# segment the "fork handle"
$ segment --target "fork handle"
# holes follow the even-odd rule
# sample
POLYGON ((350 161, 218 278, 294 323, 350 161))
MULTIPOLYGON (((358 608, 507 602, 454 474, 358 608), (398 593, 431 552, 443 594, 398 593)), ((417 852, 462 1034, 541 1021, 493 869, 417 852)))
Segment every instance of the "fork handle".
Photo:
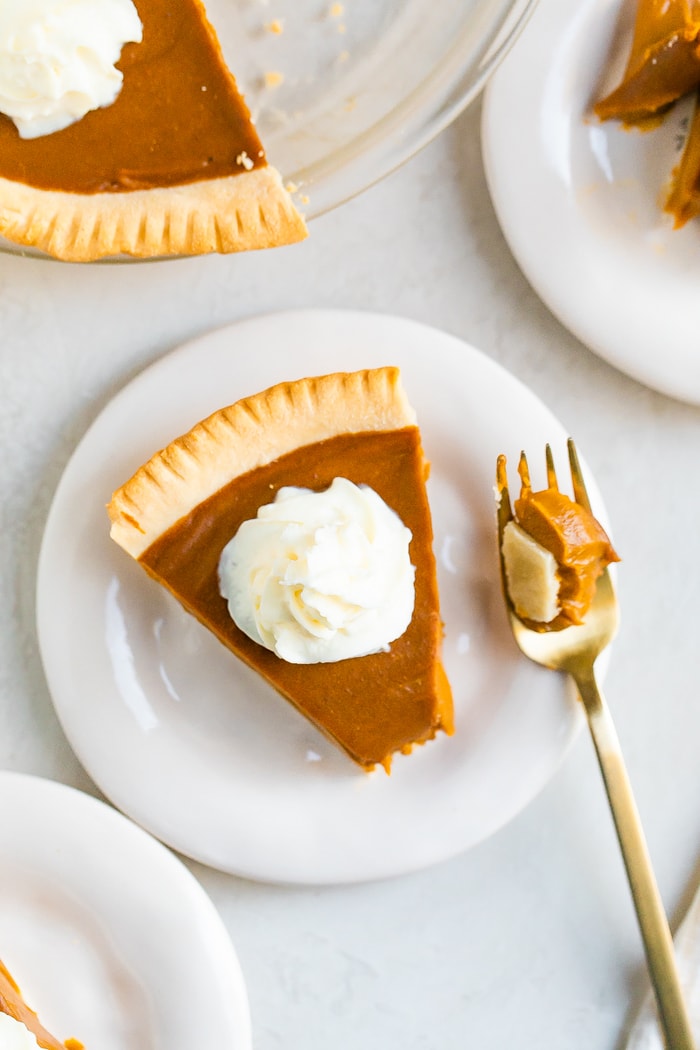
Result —
POLYGON ((626 770, 615 726, 592 669, 588 672, 577 670, 573 676, 582 699, 598 758, 628 877, 646 954, 647 964, 656 997, 661 1028, 667 1050, 694 1050, 695 1045, 678 975, 672 939, 663 905, 654 875, 639 816, 626 770))

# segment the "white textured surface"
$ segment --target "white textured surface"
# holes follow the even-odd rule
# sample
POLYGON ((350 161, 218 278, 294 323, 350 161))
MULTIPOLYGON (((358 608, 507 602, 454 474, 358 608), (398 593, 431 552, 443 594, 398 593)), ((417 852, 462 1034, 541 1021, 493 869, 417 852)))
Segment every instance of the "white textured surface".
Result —
MULTIPOLYGON (((700 511, 697 466, 700 449, 700 411, 650 392, 593 357, 548 314, 519 272, 497 226, 481 170, 478 106, 405 168, 342 209, 315 222, 306 245, 263 255, 123 267, 77 267, 0 257, 0 440, 4 453, 1 473, 0 766, 51 776, 93 792, 58 728, 38 659, 34 615, 35 564, 51 495, 72 450, 94 415, 128 378, 169 348, 216 325, 268 309, 310 305, 367 308, 413 317, 456 333, 511 369, 551 406, 583 447, 605 497, 622 562, 618 575, 624 620, 606 684, 665 901, 675 924, 685 910, 700 871, 697 646, 700 569, 690 556, 700 511)), ((350 888, 303 890, 255 885, 190 864, 218 905, 235 941, 249 988, 256 1050, 349 1050, 356 1047, 440 1050, 528 1048, 543 1050, 617 1050, 645 987, 644 960, 592 749, 583 735, 560 773, 535 803, 513 823, 477 849, 421 874, 350 888)))

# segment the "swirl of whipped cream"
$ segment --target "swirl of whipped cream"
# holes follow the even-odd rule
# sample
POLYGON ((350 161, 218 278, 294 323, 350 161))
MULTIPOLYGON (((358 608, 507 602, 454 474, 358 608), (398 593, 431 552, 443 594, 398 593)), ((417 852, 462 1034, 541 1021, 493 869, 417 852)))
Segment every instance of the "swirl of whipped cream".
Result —
POLYGON ((413 617, 415 570, 408 557, 411 534, 396 513, 369 486, 358 486, 344 478, 337 478, 323 493, 296 487, 281 488, 274 502, 259 509, 257 518, 244 522, 222 553, 219 565, 220 594, 228 601, 230 616, 245 634, 290 663, 303 664, 332 662, 388 650, 390 643, 403 634, 413 617))
POLYGON ((88 111, 112 104, 121 91, 123 75, 115 66, 125 42, 141 42, 142 25, 132 0, 0 0, 0 110, 14 121, 22 138, 30 139, 56 132, 81 119, 88 111))

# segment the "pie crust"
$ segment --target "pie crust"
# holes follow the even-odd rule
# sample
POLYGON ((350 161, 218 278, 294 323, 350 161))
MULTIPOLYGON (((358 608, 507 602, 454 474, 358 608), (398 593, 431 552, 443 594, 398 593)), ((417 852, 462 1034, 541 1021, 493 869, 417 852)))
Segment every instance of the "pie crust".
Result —
POLYGON ((300 241, 306 236, 306 226, 275 168, 270 165, 228 177, 169 187, 118 193, 79 194, 42 189, 0 178, 0 234, 16 244, 37 248, 64 261, 87 262, 121 254, 145 258, 174 255, 194 255, 214 252, 225 253, 279 246, 300 241))

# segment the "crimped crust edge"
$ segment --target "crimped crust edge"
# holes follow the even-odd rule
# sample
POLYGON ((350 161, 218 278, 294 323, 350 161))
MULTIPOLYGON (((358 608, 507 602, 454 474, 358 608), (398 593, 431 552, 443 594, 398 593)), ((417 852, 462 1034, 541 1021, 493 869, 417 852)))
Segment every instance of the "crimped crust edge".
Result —
POLYGON ((110 537, 136 559, 165 531, 234 478, 273 461, 295 449, 342 434, 399 429, 416 424, 416 415, 408 400, 397 368, 391 366, 349 373, 338 373, 281 383, 217 411, 152 456, 125 484, 115 491, 107 508, 112 523, 110 537))

